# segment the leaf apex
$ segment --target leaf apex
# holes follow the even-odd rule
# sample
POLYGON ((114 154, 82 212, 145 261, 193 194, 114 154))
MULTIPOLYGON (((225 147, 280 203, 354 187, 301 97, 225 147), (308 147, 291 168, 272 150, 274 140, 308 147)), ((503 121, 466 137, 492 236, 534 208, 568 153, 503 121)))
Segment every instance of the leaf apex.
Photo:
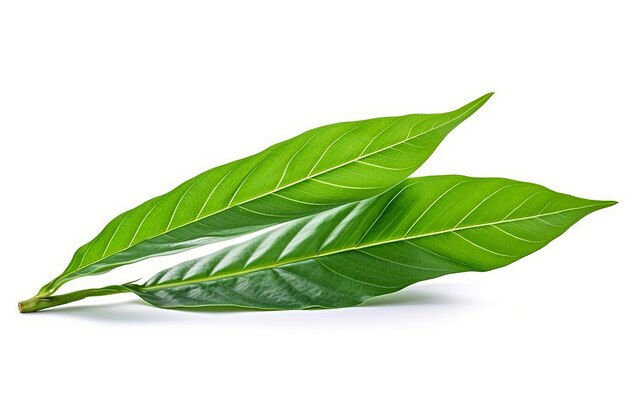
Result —
POLYGON ((460 112, 464 113, 464 119, 468 118, 468 117, 474 113, 484 105, 490 98, 494 93, 490 92, 485 94, 454 111, 451 113, 460 112))
POLYGON ((601 208, 604 208, 612 206, 618 204, 618 201, 608 200, 606 201, 601 201, 602 206, 604 206, 601 208))
POLYGON ((618 203, 617 201, 609 200, 592 200, 593 204, 591 208, 593 212, 594 211, 601 210, 617 204, 618 203))
POLYGON ((480 102, 480 106, 481 106, 489 100, 495 93, 496 92, 488 92, 477 99, 475 102, 480 102))

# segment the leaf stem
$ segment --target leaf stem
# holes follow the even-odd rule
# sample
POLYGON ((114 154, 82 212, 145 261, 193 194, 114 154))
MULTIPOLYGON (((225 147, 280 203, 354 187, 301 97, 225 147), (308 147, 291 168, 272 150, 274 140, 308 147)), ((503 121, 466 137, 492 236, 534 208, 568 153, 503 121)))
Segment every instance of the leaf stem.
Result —
POLYGON ((18 308, 21 313, 26 313, 38 311, 44 309, 77 301, 89 297, 110 295, 131 292, 125 285, 113 285, 105 287, 81 290, 59 295, 51 296, 46 296, 39 294, 27 300, 22 301, 18 303, 18 308))

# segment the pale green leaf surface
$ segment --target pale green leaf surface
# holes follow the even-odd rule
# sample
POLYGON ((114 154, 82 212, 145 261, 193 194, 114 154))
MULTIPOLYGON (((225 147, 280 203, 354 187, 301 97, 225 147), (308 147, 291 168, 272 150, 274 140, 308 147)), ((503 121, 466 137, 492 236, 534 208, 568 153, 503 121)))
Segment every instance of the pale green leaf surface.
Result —
POLYGON ((129 284, 124 286, 152 304, 161 307, 190 307, 223 305, 270 309, 301 309, 315 307, 342 307, 360 304, 368 298, 397 291, 416 282, 448 274, 469 271, 486 271, 507 265, 541 248, 561 234, 585 215, 615 203, 589 200, 555 192, 539 185, 498 178, 474 178, 459 176, 437 176, 407 179, 382 195, 349 204, 312 216, 294 221, 271 232, 205 257, 186 262, 159 273, 143 284, 129 284))
POLYGON ((66 282, 77 277, 105 272, 116 267, 151 257, 173 253, 258 230, 276 224, 317 213, 347 203, 371 197, 388 190, 416 170, 430 155, 449 132, 484 104, 492 94, 488 94, 454 111, 440 114, 417 114, 334 124, 310 130, 294 138, 277 144, 255 155, 207 171, 187 181, 168 193, 150 200, 112 220, 95 238, 78 249, 64 272, 40 291, 42 295, 51 294, 66 282))

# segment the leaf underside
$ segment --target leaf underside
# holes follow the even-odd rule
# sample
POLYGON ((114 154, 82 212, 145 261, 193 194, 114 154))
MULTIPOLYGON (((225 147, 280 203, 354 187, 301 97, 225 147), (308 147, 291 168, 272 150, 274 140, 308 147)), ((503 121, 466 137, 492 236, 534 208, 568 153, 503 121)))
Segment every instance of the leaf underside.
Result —
POLYGON ((41 289, 41 293, 50 294, 66 282, 77 277, 105 272, 116 267, 151 257, 173 253, 251 232, 273 225, 327 210, 334 207, 380 194, 397 184, 417 169, 431 154, 446 135, 487 101, 490 93, 452 112, 426 115, 422 114, 381 118, 330 125, 308 131, 294 138, 277 144, 255 155, 207 171, 187 181, 168 193, 150 200, 112 220, 94 239, 78 249, 64 273, 41 289))
POLYGON ((143 284, 127 284, 127 288, 157 307, 192 307, 222 305, 269 309, 302 309, 314 307, 331 308, 357 305, 369 298, 397 291, 416 282, 448 274, 469 271, 486 271, 507 265, 543 247, 587 214, 615 203, 589 200, 555 192, 539 185, 498 178, 474 178, 459 176, 437 176, 407 179, 386 193, 363 201, 352 203, 290 223, 264 235, 204 257, 183 263, 159 273, 143 284))

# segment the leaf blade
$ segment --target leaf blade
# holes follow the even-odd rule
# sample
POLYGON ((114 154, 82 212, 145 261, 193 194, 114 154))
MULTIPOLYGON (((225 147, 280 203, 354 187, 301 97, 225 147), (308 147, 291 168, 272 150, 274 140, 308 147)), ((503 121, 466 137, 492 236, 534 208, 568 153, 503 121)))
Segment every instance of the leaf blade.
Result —
POLYGON ((408 179, 386 193, 360 202, 353 203, 293 222, 267 234, 208 256, 187 262, 161 272, 143 284, 132 284, 127 287, 149 303, 161 307, 191 307, 213 305, 231 305, 256 308, 279 309, 322 307, 341 307, 359 304, 371 297, 393 292, 419 281, 451 273, 490 270, 510 264, 543 247, 587 214, 615 203, 583 199, 554 192, 538 185, 497 178, 473 178, 457 176, 439 176, 408 179))
POLYGON ((78 249, 64 272, 57 278, 42 288, 41 294, 51 294, 63 284, 78 277, 105 272, 116 267, 151 257, 174 253, 215 241, 236 236, 378 194, 395 185, 422 164, 450 131, 484 104, 492 94, 488 94, 452 112, 432 115, 411 115, 342 123, 317 128, 275 145, 255 155, 214 168, 187 181, 168 193, 150 200, 116 217, 93 239, 78 249))

